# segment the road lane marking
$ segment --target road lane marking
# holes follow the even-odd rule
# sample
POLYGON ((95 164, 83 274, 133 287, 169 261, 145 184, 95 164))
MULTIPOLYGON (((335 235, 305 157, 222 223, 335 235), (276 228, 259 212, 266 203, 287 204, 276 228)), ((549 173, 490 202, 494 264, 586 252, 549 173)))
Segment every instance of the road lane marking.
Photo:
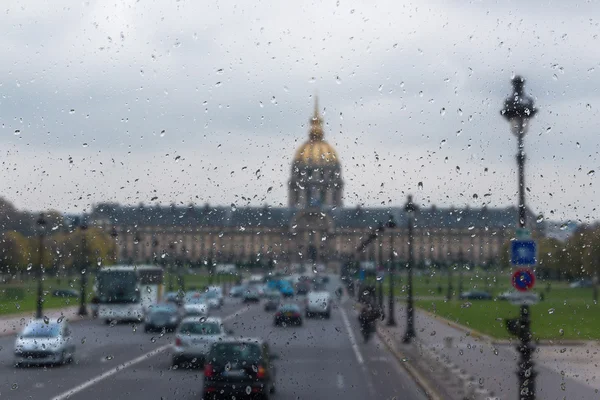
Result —
POLYGON ((354 351, 358 362, 362 365, 364 362, 364 360, 361 354, 354 336, 354 334, 350 325, 348 318, 344 309, 340 309, 342 316, 342 318, 346 327, 351 344, 352 347, 354 351))
POLYGON ((342 374, 340 373, 338 373, 337 376, 337 385, 340 390, 344 389, 344 378, 342 374))
MULTIPOLYGON (((158 354, 171 347, 170 343, 159 347, 134 359, 125 362, 120 365, 109 370, 59 395, 52 398, 52 400, 65 400, 76 394, 117 373, 125 369, 148 359, 158 354)), ((225 321, 233 318, 247 311, 250 308, 243 308, 221 319, 225 321)))

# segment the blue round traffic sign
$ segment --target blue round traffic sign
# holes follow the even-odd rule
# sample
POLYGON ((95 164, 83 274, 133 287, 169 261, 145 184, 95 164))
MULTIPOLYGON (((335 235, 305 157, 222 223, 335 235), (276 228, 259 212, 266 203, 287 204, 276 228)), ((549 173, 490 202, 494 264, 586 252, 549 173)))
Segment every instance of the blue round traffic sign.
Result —
POLYGON ((530 290, 535 284, 535 276, 533 271, 529 268, 519 268, 513 272, 512 277, 512 283, 513 287, 519 291, 524 292, 530 290))

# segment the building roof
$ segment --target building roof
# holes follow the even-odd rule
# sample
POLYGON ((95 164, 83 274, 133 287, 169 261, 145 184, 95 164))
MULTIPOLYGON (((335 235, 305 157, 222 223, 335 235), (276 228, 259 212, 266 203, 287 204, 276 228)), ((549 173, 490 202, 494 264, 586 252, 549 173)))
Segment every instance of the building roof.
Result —
MULTIPOLYGON (((153 227, 222 228, 238 228, 251 229, 256 227, 263 228, 290 228, 293 218, 299 210, 285 207, 262 207, 188 206, 123 206, 116 204, 97 204, 90 215, 91 222, 98 224, 126 226, 153 227)), ((482 228, 516 228, 517 214, 517 207, 493 208, 438 208, 434 206, 420 209, 415 218, 415 228, 475 229, 482 228)), ((406 226, 408 219, 403 207, 376 208, 354 207, 352 208, 331 208, 321 210, 331 217, 336 228, 347 229, 376 228, 380 222, 386 224, 391 214, 399 227, 406 226)), ((529 221, 535 221, 533 214, 529 212, 529 221)))

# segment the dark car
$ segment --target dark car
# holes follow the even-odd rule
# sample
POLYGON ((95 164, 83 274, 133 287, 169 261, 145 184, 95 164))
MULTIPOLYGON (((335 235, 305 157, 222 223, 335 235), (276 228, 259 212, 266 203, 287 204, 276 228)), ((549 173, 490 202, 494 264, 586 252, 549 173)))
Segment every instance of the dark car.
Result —
POLYGON ((278 309, 280 305, 281 301, 281 297, 282 297, 279 291, 268 291, 265 295, 266 300, 264 304, 264 310, 267 311, 274 311, 278 309))
POLYGON ((245 289, 243 296, 243 301, 244 303, 255 302, 260 302, 261 295, 257 288, 253 287, 251 287, 246 290, 245 289))
POLYGON ((76 290, 72 289, 57 289, 52 292, 53 297, 75 298, 79 297, 79 293, 76 290))
POLYGON ((459 295, 459 299, 464 300, 491 300, 492 296, 488 293, 483 291, 466 291, 468 292, 464 292, 459 295))
POLYGON ((270 353, 269 345, 260 339, 232 339, 222 340, 213 344, 209 351, 204 368, 204 376, 203 399, 232 398, 250 397, 268 400, 270 394, 275 393, 275 385, 276 371, 273 361, 277 359, 276 355, 270 353))
POLYGON ((244 286, 240 285, 232 286, 229 292, 229 296, 233 298, 239 298, 243 296, 244 290, 244 286))
POLYGON ((301 295, 305 295, 309 292, 311 287, 309 282, 307 281, 298 281, 295 286, 295 290, 296 294, 301 295))
POLYGON ((163 304, 156 304, 149 307, 146 314, 144 328, 144 332, 156 331, 160 331, 164 330, 169 331, 175 330, 180 321, 180 315, 179 308, 174 303, 165 303, 163 304))
POLYGON ((294 304, 285 304, 281 305, 275 314, 274 319, 274 325, 277 326, 286 325, 296 325, 301 326, 303 321, 302 320, 302 314, 300 309, 298 305, 294 304))

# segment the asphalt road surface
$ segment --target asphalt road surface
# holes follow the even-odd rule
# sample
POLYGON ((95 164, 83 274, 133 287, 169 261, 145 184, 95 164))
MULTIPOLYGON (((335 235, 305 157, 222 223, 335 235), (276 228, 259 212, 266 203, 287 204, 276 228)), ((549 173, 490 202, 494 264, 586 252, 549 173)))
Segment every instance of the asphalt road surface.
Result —
MULTIPOLYGON (((262 304, 246 306, 236 299, 228 299, 222 309, 211 313, 223 317, 228 328, 233 329, 235 335, 265 338, 270 344, 273 352, 281 357, 276 362, 278 373, 276 399, 427 399, 422 391, 376 337, 371 342, 364 344, 358 330, 357 317, 349 302, 335 307, 330 320, 317 318, 305 320, 303 327, 273 327, 272 313, 263 312, 262 304)), ((203 375, 201 369, 171 369, 171 349, 172 335, 145 334, 142 328, 127 324, 108 326, 99 321, 85 321, 72 324, 77 347, 75 364, 57 367, 13 368, 14 336, 0 338, 0 397, 10 399, 92 400, 97 399, 201 399, 203 375)), ((294 302, 302 302, 303 297, 299 296, 294 302)), ((337 285, 332 283, 331 290, 337 285)))

